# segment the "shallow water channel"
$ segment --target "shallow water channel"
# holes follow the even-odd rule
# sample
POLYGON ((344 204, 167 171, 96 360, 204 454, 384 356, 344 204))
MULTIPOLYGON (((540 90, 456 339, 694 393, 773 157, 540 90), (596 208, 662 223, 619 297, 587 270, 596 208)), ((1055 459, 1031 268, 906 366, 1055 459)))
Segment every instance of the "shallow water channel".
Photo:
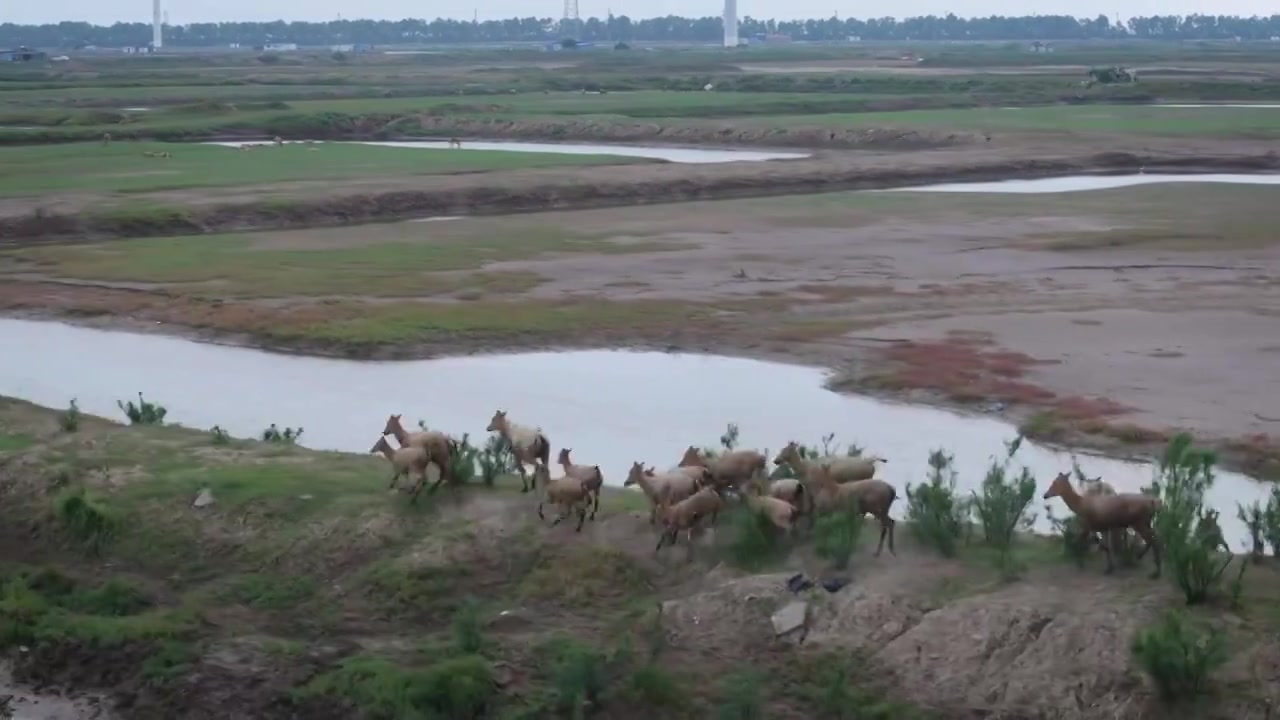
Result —
MULTIPOLYGON (((667 468, 677 462, 687 444, 714 445, 729 421, 740 425, 740 445, 776 451, 791 438, 809 444, 834 431, 837 443, 853 441, 890 461, 879 474, 901 489, 926 477, 929 450, 943 446, 955 455, 961 488, 976 489, 993 455, 1003 455, 1003 442, 1017 435, 1013 425, 988 416, 966 416, 939 409, 890 403, 826 391, 822 369, 735 358, 653 352, 603 351, 546 352, 415 361, 352 361, 280 354, 194 342, 166 336, 97 330, 50 322, 0 319, 0 335, 12 352, 0 353, 0 394, 63 409, 73 397, 85 412, 123 420, 115 401, 133 399, 138 391, 167 407, 171 421, 199 429, 219 425, 237 437, 255 437, 270 424, 306 428, 302 444, 312 448, 364 452, 374 445, 389 413, 402 413, 410 426, 423 419, 433 428, 480 437, 495 409, 506 409, 513 421, 540 425, 552 440, 553 454, 565 445, 573 449, 575 462, 600 464, 608 484, 620 484, 633 460, 667 468)), ((1223 529, 1233 547, 1241 547, 1246 531, 1236 518, 1235 503, 1264 498, 1270 488, 1239 474, 1221 472, 1208 500, 1221 511, 1223 529)), ((1152 478, 1149 465, 1081 454, 1080 463, 1090 477, 1101 475, 1121 490, 1136 490, 1152 478)), ((1044 490, 1054 473, 1071 468, 1069 454, 1026 442, 1016 458, 1033 469, 1044 490)), ((1036 498, 1037 526, 1045 529, 1043 503, 1036 498)), ((894 506, 898 515, 905 511, 904 500, 894 506)), ((370 482, 384 481, 380 472, 370 482)))
MULTIPOLYGON (((704 148, 670 147, 596 144, 544 143, 464 140, 461 152, 472 150, 543 153, 582 155, 606 155, 658 159, 676 163, 697 164, 808 158, 809 153, 739 150, 704 148)), ((361 141, 356 144, 429 150, 448 150, 448 143, 444 141, 361 141)), ((234 142, 212 142, 206 143, 236 148, 242 144, 270 144, 262 141, 248 143, 234 142)))
POLYGON ((885 192, 1003 193, 1031 194, 1071 192, 1109 189, 1147 184, 1168 183, 1226 183, 1272 185, 1280 184, 1280 174, 1143 174, 1121 175, 1084 175, 1031 179, 1018 179, 999 181, 937 184, 889 189, 885 192))

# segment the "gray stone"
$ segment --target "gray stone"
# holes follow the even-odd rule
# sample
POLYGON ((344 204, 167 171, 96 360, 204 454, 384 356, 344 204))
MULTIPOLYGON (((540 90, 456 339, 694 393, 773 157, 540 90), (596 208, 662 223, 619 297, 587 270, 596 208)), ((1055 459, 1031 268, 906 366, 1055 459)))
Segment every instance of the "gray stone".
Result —
POLYGON ((193 507, 198 508, 202 508, 214 504, 214 498, 210 489, 204 488, 199 493, 193 503, 193 507))
POLYGON ((776 636, 782 636, 804 627, 806 623, 808 604, 803 601, 793 601, 774 613, 771 619, 773 624, 776 636))

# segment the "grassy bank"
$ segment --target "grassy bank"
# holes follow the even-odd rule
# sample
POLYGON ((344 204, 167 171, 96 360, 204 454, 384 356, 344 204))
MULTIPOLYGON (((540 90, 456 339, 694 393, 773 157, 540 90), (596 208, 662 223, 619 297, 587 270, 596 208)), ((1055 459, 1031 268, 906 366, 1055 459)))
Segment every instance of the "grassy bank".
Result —
MULTIPOLYGON (((54 210, 56 199, 47 196, 35 207, 16 206, 8 217, 0 218, 0 240, 22 245, 75 240, 214 233, 251 229, 280 229, 445 216, 498 214, 683 202, 697 199, 720 199, 824 193, 837 189, 869 189, 938 183, 1029 178, 1113 170, 1257 172, 1274 169, 1280 161, 1268 155, 1200 155, 1108 152, 1060 157, 1051 160, 975 159, 959 165, 942 156, 896 165, 814 160, 779 163, 735 163, 689 179, 676 163, 539 175, 530 170, 521 183, 493 182, 486 176, 460 176, 441 183, 424 176, 416 189, 411 179, 388 178, 376 183, 373 178, 356 193, 314 183, 296 188, 265 185, 236 188, 222 197, 211 191, 189 205, 181 194, 133 195, 125 203, 116 195, 82 195, 60 198, 68 210, 54 210)), ((892 142, 902 134, 848 131, 874 145, 892 142)), ((227 164, 239 161, 238 154, 227 150, 227 164)), ((917 142, 929 142, 929 138, 907 134, 917 142)), ((258 151, 268 157, 279 148, 258 151)), ((144 158, 162 164, 170 159, 144 158)), ((328 148, 311 155, 322 156, 328 148)))
MULTIPOLYGON (((379 458, 310 451, 288 443, 239 440, 207 431, 141 424, 130 426, 0 398, 0 485, 5 545, 24 549, 3 568, 0 646, 26 648, 15 655, 18 678, 114 691, 139 717, 233 713, 253 717, 388 718, 417 717, 633 717, 660 712, 667 717, 847 717, 873 709, 880 719, 949 717, 966 705, 963 690, 909 679, 935 664, 904 655, 949 658, 962 651, 939 627, 962 626, 965 644, 982 635, 988 655, 964 666, 962 683, 984 684, 1011 672, 995 655, 1056 658, 1056 672, 1038 674, 1046 696, 1059 693, 1058 672, 1084 679, 1150 667, 1126 645, 1165 609, 1182 604, 1180 594, 1129 569, 1103 581, 1096 561, 1078 571, 1059 540, 1018 538, 1002 552, 982 539, 982 525, 954 527, 956 544, 937 545, 904 521, 897 527, 897 557, 870 558, 871 528, 840 531, 827 520, 795 543, 777 537, 745 510, 730 508, 691 559, 679 551, 655 559, 641 494, 607 489, 600 514, 578 534, 567 524, 549 529, 509 477, 445 487, 415 505, 385 487, 390 467, 379 458), (773 639, 768 615, 792 599, 785 579, 798 568, 815 577, 842 577, 832 566, 852 561, 854 585, 833 595, 817 588, 800 592, 812 615, 804 647, 773 639), (1042 615, 1047 638, 1008 634, 1028 611, 1042 615), (874 606, 881 622, 899 623, 890 634, 851 632, 874 606), (719 679, 699 682, 693 669, 719 679)), ((1255 567, 1228 610, 1199 606, 1194 620, 1230 634, 1233 654, 1245 661, 1270 651, 1274 568, 1255 567)), ((1193 677, 1208 691, 1231 686, 1232 695, 1192 696, 1202 717, 1227 717, 1259 707, 1261 687, 1211 661, 1193 677)), ((1156 695, 1137 682, 1125 690, 1127 707, 1161 708, 1156 695)), ((1101 685, 1085 690, 1089 702, 1117 703, 1101 685)), ((1020 701, 1008 692, 985 700, 992 711, 1020 701)))
POLYGON ((190 144, 178 145, 146 142, 128 143, 116 142, 106 145, 95 143, 0 148, 0 196, 25 196, 53 192, 91 192, 121 194, 208 187, 244 186, 294 181, 331 182, 364 178, 485 172, 557 166, 628 164, 647 160, 617 156, 470 150, 464 152, 432 149, 412 149, 350 144, 305 144, 267 145, 245 152, 222 146, 190 144), (169 153, 168 157, 156 157, 156 153, 169 153))

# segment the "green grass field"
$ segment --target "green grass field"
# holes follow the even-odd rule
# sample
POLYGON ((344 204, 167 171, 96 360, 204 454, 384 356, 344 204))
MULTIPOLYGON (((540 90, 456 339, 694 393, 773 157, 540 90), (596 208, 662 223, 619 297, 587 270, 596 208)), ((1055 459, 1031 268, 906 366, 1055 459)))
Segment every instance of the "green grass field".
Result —
POLYGON ((915 126, 978 131, 1092 133, 1120 133, 1146 135, 1206 135, 1252 137, 1280 137, 1280 108, 1201 107, 1197 108, 1172 108, 1120 105, 1056 105, 1044 107, 904 111, 889 113, 834 114, 784 117, 759 117, 741 120, 744 124, 778 126, 809 124, 852 127, 915 126))
POLYGON ((135 142, 114 142, 107 146, 91 143, 0 148, 0 195, 23 196, 62 191, 133 193, 172 189, 263 184, 286 181, 322 181, 349 178, 464 173, 575 165, 608 165, 652 161, 617 156, 465 150, 412 149, 351 144, 324 143, 315 145, 287 144, 283 147, 269 146, 246 152, 224 146, 135 142), (167 159, 143 155, 147 152, 168 151, 173 155, 167 159))
MULTIPOLYGON (((541 281, 534 273, 492 273, 454 277, 439 274, 479 269, 489 262, 527 260, 550 254, 578 253, 613 254, 662 251, 687 247, 679 242, 613 243, 601 237, 582 235, 567 227, 534 222, 499 233, 468 233, 464 223, 439 224, 410 222, 292 232, 127 240, 97 245, 62 246, 15 251, 9 257, 33 262, 56 276, 101 281, 157 284, 216 283, 206 291, 213 297, 244 298, 338 295, 390 297, 443 293, 465 288, 509 291, 526 289, 541 281)), ((197 287, 185 292, 201 295, 197 287)))

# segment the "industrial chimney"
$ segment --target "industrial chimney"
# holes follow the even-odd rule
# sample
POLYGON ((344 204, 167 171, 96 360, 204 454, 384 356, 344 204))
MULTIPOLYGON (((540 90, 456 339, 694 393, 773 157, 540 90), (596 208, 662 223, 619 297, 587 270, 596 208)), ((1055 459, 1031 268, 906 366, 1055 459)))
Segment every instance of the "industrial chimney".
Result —
POLYGON ((163 18, 161 4, 161 0, 153 0, 153 38, 152 43, 153 51, 158 51, 162 46, 162 30, 163 18))
POLYGON ((725 0, 723 14, 724 42, 724 46, 731 48, 737 47, 739 43, 738 30, 737 0, 725 0))

